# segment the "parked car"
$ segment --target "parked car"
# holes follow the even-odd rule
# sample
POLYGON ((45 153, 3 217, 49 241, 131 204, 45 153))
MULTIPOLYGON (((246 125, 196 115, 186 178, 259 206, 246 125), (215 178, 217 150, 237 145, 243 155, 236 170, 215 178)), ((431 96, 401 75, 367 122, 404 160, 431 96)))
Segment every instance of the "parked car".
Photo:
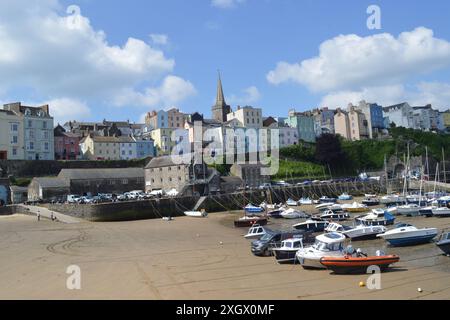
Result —
POLYGON ((79 195, 68 195, 67 198, 67 202, 70 203, 78 203, 82 197, 79 195))

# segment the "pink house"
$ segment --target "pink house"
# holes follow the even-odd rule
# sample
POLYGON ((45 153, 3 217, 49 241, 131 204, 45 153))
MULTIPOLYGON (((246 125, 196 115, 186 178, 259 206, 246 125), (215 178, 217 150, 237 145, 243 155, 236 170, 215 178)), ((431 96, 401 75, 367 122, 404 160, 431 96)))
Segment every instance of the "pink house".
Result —
POLYGON ((68 132, 61 126, 59 125, 54 129, 55 157, 56 160, 76 160, 80 158, 80 149, 79 145, 80 141, 80 136, 76 134, 68 132))

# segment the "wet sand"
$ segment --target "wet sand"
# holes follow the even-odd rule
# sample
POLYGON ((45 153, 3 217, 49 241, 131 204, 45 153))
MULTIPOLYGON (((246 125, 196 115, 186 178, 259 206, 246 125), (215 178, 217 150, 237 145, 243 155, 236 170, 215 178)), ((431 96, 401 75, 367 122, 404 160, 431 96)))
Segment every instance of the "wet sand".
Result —
MULTIPOLYGON (((211 214, 207 219, 183 217, 173 221, 153 220, 113 223, 83 223, 71 225, 43 220, 39 222, 33 217, 19 215, 0 218, 0 299, 249 299, 253 300, 274 299, 450 299, 450 258, 442 255, 434 244, 403 248, 388 248, 383 240, 353 243, 355 247, 372 250, 382 248, 388 253, 400 254, 401 260, 391 272, 382 274, 382 290, 370 290, 358 286, 359 282, 367 279, 366 275, 334 275, 327 271, 305 271, 298 265, 278 265, 273 257, 254 257, 250 251, 250 242, 242 237, 247 229, 236 229, 232 227, 236 213, 211 214), (70 291, 66 287, 66 268, 73 264, 81 267, 81 290, 70 291), (423 289, 422 293, 417 292, 419 287, 423 289)), ((450 219, 419 218, 402 218, 398 221, 413 222, 417 227, 432 226, 442 229, 450 227, 450 219)), ((272 220, 268 226, 289 228, 289 224, 296 224, 298 220, 288 221, 272 220)))

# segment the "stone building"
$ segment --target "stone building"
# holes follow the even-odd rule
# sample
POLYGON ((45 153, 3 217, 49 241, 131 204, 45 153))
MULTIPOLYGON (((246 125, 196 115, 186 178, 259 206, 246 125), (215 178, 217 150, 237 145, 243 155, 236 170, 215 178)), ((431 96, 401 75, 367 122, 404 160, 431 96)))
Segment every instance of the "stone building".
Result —
POLYGON ((32 180, 28 187, 28 201, 65 201, 69 193, 70 195, 70 182, 65 179, 62 179, 57 177, 45 178, 37 177, 32 180))
POLYGON ((10 186, 11 202, 11 204, 18 204, 26 202, 28 198, 28 187, 10 186))
POLYGON ((231 167, 230 172, 233 176, 238 177, 242 180, 244 185, 252 188, 256 188, 260 186, 265 183, 270 183, 270 175, 262 175, 262 168, 269 168, 268 166, 260 164, 235 164, 231 167))

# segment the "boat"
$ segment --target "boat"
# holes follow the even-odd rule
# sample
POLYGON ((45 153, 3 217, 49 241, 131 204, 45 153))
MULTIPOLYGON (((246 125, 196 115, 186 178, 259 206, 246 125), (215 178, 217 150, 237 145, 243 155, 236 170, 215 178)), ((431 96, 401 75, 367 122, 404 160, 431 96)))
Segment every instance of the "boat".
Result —
POLYGON ((351 227, 346 226, 336 223, 329 223, 327 227, 324 230, 324 231, 329 233, 332 232, 338 232, 342 233, 346 231, 351 229, 351 227))
POLYGON ((349 238, 353 241, 376 239, 378 234, 379 234, 383 233, 387 231, 387 228, 383 226, 369 226, 363 225, 361 224, 349 229, 342 232, 342 234, 349 238))
POLYGON ((433 206, 427 206, 429 207, 424 207, 419 209, 419 215, 427 217, 432 217, 433 215, 433 209, 437 209, 439 207, 433 206))
POLYGON ((266 229, 262 226, 258 224, 255 224, 249 229, 246 235, 244 235, 244 238, 249 239, 259 239, 267 233, 266 229))
POLYGON ((336 198, 326 197, 328 196, 324 196, 319 199, 319 202, 324 204, 327 203, 336 203, 337 201, 337 199, 336 198))
POLYGON ((395 221, 395 217, 393 215, 382 209, 375 209, 366 215, 356 217, 355 220, 360 224, 362 224, 368 226, 374 226, 381 225, 385 226, 389 225, 393 225, 395 221))
POLYGON ((293 225, 293 228, 299 230, 309 231, 314 232, 323 232, 326 227, 328 226, 329 222, 325 221, 315 220, 307 220, 307 221, 293 225))
POLYGON ((345 204, 340 207, 345 211, 353 213, 364 212, 365 212, 369 210, 367 205, 358 203, 356 202, 351 203, 353 204, 345 204))
POLYGON ((422 244, 427 243, 437 236, 438 232, 437 228, 425 228, 419 229, 412 225, 408 224, 399 224, 393 229, 381 234, 377 235, 377 237, 382 238, 389 242, 393 246, 406 246, 422 244))
POLYGON ((390 206, 392 207, 388 207, 384 210, 387 212, 392 215, 398 215, 398 206, 390 206))
POLYGON ((251 204, 248 204, 244 209, 244 210, 246 213, 247 214, 259 214, 263 212, 265 210, 261 207, 258 207, 251 204))
POLYGON ((295 263, 296 259, 296 255, 297 251, 303 248, 303 239, 301 238, 290 238, 292 239, 288 239, 281 242, 281 246, 278 248, 273 248, 272 251, 278 263, 282 264, 283 263, 295 263))
POLYGON ((392 195, 387 195, 380 198, 380 203, 383 204, 387 205, 392 204, 400 204, 405 202, 405 199, 399 195, 397 194, 390 194, 392 195))
POLYGON ((436 244, 446 255, 450 255, 450 232, 443 232, 440 236, 436 244))
POLYGON ((363 204, 367 206, 376 206, 380 204, 380 200, 376 197, 367 197, 362 201, 362 205, 363 204))
POLYGON ((290 198, 286 201, 286 205, 289 206, 297 206, 298 204, 298 202, 290 198))
POLYGON ((268 221, 267 218, 259 217, 244 216, 244 217, 238 219, 234 221, 234 226, 239 228, 242 227, 250 227, 256 224, 258 224, 262 226, 267 224, 268 221))
POLYGON ((306 198, 301 198, 299 201, 300 204, 303 205, 313 205, 313 200, 308 197, 306 198))
POLYGON ((300 211, 290 208, 291 209, 284 210, 284 211, 280 213, 281 217, 285 219, 293 219, 308 218, 309 216, 304 212, 300 211))
POLYGON ((398 214, 408 216, 418 216, 419 214, 420 206, 416 204, 411 203, 409 204, 408 204, 397 207, 397 210, 398 214))
POLYGON ((331 210, 328 210, 323 214, 319 217, 323 220, 330 221, 344 221, 349 219, 350 217, 351 216, 347 213, 338 213, 331 210))
POLYGON ((326 256, 329 257, 339 257, 343 256, 343 244, 345 240, 345 236, 336 232, 328 233, 317 236, 314 244, 310 247, 304 248, 299 250, 296 254, 296 258, 302 266, 303 268, 307 269, 311 268, 316 269, 325 269, 325 266, 320 263, 321 258, 326 256))
POLYGON ((268 213, 267 215, 272 218, 273 218, 277 219, 282 218, 281 213, 287 209, 284 208, 279 208, 281 209, 276 209, 269 212, 268 213))
POLYGON ((353 199, 353 197, 347 193, 345 193, 341 194, 338 198, 338 200, 344 201, 348 201, 353 199))
POLYGON ((206 211, 202 210, 203 211, 186 211, 183 213, 187 216, 192 217, 204 218, 208 216, 208 213, 206 211))
POLYGON ((374 266, 379 267, 381 271, 385 271, 392 264, 396 263, 400 260, 399 256, 395 255, 385 255, 380 251, 378 251, 376 256, 368 256, 362 253, 357 253, 356 256, 351 255, 339 256, 321 257, 320 263, 326 268, 332 271, 337 274, 366 274, 369 267, 374 266))
POLYGON ((450 217, 450 209, 446 207, 438 207, 440 208, 433 209, 432 212, 434 217, 450 217))

